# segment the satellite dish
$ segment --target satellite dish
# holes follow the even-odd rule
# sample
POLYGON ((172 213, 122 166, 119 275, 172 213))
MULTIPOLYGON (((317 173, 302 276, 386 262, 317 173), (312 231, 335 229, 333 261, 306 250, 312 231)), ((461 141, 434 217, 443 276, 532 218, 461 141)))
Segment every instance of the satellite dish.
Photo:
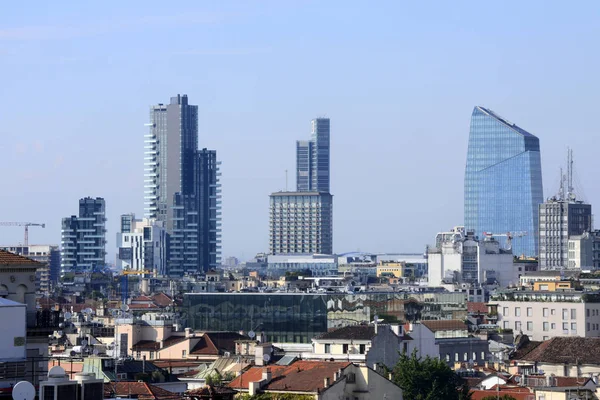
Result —
POLYGON ((263 359, 267 364, 270 360, 270 356, 269 354, 265 354, 264 356, 263 354, 263 359))
POLYGON ((75 357, 77 353, 75 351, 71 350, 70 352, 70 356, 73 357, 75 357))
POLYGON ((73 315, 69 312, 67 312, 64 314, 64 318, 66 319, 70 319, 72 316, 73 315))
POLYGON ((124 312, 128 311, 129 310, 129 306, 126 304, 122 304, 121 306, 121 310, 124 312))
POLYGON ((94 349, 93 352, 94 355, 98 355, 99 353, 98 349, 94 349))
POLYGON ((49 370, 48 375, 49 378, 60 378, 66 376, 66 372, 65 371, 62 367, 58 366, 54 366, 49 370))
POLYGON ((248 336, 252 339, 256 336, 256 333, 255 332, 251 330, 251 331, 248 332, 248 336))
POLYGON ((82 339, 81 346, 84 347, 88 345, 88 341, 84 339, 83 341, 82 339))
POLYGON ((12 396, 13 400, 33 400, 36 394, 35 388, 30 382, 26 381, 20 381, 13 387, 12 396))
POLYGON ((117 310, 112 310, 111 313, 112 316, 115 317, 116 317, 117 313, 117 310))

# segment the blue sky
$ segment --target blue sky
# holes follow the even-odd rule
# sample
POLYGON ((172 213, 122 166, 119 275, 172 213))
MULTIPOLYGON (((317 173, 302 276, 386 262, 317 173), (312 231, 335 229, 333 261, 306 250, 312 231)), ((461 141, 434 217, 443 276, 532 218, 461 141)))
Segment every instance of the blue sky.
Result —
MULTIPOLYGON (((600 195, 596 175, 600 56, 600 3, 594 1, 564 2, 423 2, 285 1, 237 2, 159 1, 49 2, 6 3, 0 6, 0 74, 2 78, 0 102, 0 167, 3 182, 0 197, 0 220, 46 222, 46 229, 31 228, 30 242, 59 243, 61 218, 75 213, 80 196, 104 196, 107 202, 109 259, 114 259, 118 215, 129 212, 143 213, 143 140, 149 105, 167 101, 173 94, 186 93, 199 108, 200 146, 216 149, 222 164, 223 206, 223 256, 234 255, 246 259, 268 248, 268 193, 285 188, 285 169, 293 177, 295 140, 309 137, 310 119, 319 116, 331 117, 335 251, 422 251, 438 231, 462 224, 464 165, 472 106, 484 105, 540 137, 546 198, 558 190, 558 172, 565 159, 567 145, 574 149, 578 180, 586 200, 597 206, 600 195)), ((0 245, 21 241, 22 228, 0 228, 0 245)))

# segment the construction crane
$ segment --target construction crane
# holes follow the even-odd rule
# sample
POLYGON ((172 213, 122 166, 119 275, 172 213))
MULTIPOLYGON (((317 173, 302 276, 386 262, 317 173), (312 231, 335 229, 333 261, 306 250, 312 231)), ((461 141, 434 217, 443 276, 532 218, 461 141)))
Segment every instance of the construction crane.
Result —
POLYGON ((507 238, 506 243, 505 250, 511 250, 512 248, 512 239, 515 237, 522 237, 527 236, 527 232, 525 231, 519 231, 517 232, 509 232, 501 234, 497 234, 489 232, 483 232, 483 236, 488 238, 497 237, 505 237, 507 238))
POLYGON ((28 228, 31 226, 39 226, 43 228, 45 228, 45 224, 43 223, 21 222, 0 222, 0 226, 24 226, 24 246, 28 246, 29 241, 28 238, 28 228))

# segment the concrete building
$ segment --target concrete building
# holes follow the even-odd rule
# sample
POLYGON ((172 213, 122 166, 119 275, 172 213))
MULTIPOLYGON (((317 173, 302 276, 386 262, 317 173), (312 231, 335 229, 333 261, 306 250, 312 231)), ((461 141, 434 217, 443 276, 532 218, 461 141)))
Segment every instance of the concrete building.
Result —
POLYGON ((267 259, 267 274, 272 277, 283 276, 287 272, 300 272, 309 270, 313 276, 336 276, 338 269, 337 259, 336 256, 315 254, 316 255, 269 255, 267 259))
POLYGON ((456 227, 452 231, 439 233, 436 237, 436 247, 428 249, 428 276, 429 286, 438 286, 449 283, 496 284, 502 287, 518 283, 520 274, 524 271, 519 271, 519 266, 514 264, 514 258, 511 250, 500 246, 500 243, 491 237, 486 237, 482 240, 477 239, 472 232, 465 232, 463 227, 456 227))
POLYGON ((471 362, 482 363, 490 359, 488 341, 475 337, 470 337, 467 325, 461 320, 423 320, 419 322, 411 324, 408 332, 410 336, 415 342, 415 346, 419 355, 423 357, 428 356, 438 358, 447 362, 449 366, 453 366, 457 362, 471 362))
POLYGON ((189 193, 179 192, 174 195, 173 212, 173 232, 170 238, 170 251, 168 267, 168 275, 173 276, 181 276, 185 274, 195 274, 219 267, 221 263, 221 205, 220 164, 217 160, 216 151, 203 149, 194 153, 195 157, 192 167, 192 187, 189 193))
MULTIPOLYGON (((37 310, 35 287, 36 270, 42 265, 34 260, 0 249, 0 297, 18 303, 25 305, 27 334, 24 344, 27 361, 23 368, 13 371, 13 375, 21 380, 25 377, 36 386, 41 379, 45 379, 48 364, 46 358, 48 354, 48 335, 59 329, 59 320, 50 313, 43 314, 37 310)), ((7 330, 14 320, 3 320, 7 330)), ((19 319, 16 319, 14 329, 20 329, 19 319)), ((20 343, 20 338, 16 343, 20 343)))
POLYGON ((270 195, 270 230, 269 234, 270 254, 276 255, 281 254, 333 254, 333 196, 325 192, 277 192, 270 195))
POLYGON ((90 271, 96 267, 105 266, 105 258, 106 254, 105 247, 106 243, 105 236, 106 232, 105 225, 106 220, 105 215, 105 202, 103 198, 95 198, 87 197, 79 200, 79 212, 78 216, 73 216, 62 219, 61 242, 61 266, 60 271, 61 275, 70 272, 75 272, 90 271))
POLYGON ((60 275, 60 253, 59 246, 55 245, 18 245, 14 246, 0 246, 0 250, 4 250, 27 257, 42 264, 36 273, 36 289, 40 292, 46 294, 50 292, 52 286, 57 283, 60 275))
POLYGON ((174 195, 179 192, 186 194, 192 192, 193 182, 192 175, 195 153, 198 148, 198 106, 188 104, 188 95, 178 95, 170 98, 170 103, 151 106, 150 110, 149 133, 145 135, 144 182, 145 193, 144 198, 144 209, 146 218, 155 219, 164 222, 168 233, 172 233, 173 226, 172 219, 172 210, 174 195))
POLYGON ((167 257, 168 235, 162 221, 151 220, 146 218, 142 219, 136 219, 134 214, 126 214, 121 216, 121 225, 120 232, 117 233, 117 244, 118 248, 117 261, 118 267, 125 270, 140 271, 148 271, 154 275, 166 275, 167 257))
POLYGON ((537 341, 546 340, 558 336, 600 337, 600 294, 596 292, 583 292, 574 290, 565 289, 556 291, 544 290, 518 290, 501 292, 490 299, 490 303, 497 305, 498 325, 504 329, 512 329, 515 334, 521 332, 527 335, 533 340, 537 341))
POLYGON ((400 352, 410 353, 412 349, 411 345, 413 341, 409 336, 405 336, 401 325, 375 324, 368 325, 354 325, 343 327, 320 335, 312 339, 313 352, 307 353, 301 353, 301 359, 331 361, 351 361, 376 369, 383 365, 392 369, 398 361, 400 352))
POLYGON ((539 241, 540 245, 539 264, 541 269, 558 269, 563 268, 572 269, 581 267, 582 261, 592 267, 591 242, 585 244, 585 239, 589 239, 589 234, 585 238, 581 236, 592 231, 592 208, 590 204, 586 204, 573 198, 566 200, 554 197, 539 205, 539 241), (579 254, 576 254, 575 247, 579 243, 579 254), (574 242, 569 243, 572 237, 574 242), (571 261, 569 255, 572 255, 571 261))

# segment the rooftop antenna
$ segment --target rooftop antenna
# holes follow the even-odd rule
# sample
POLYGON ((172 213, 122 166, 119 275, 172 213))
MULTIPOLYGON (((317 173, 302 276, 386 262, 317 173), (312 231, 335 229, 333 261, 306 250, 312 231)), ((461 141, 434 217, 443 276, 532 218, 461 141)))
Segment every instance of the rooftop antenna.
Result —
POLYGON ((573 184, 573 153, 572 149, 568 148, 567 153, 568 158, 567 161, 567 168, 568 190, 568 194, 569 200, 575 199, 574 189, 573 184))
POLYGON ((285 190, 287 193, 288 189, 288 171, 286 168, 285 173, 285 190))

